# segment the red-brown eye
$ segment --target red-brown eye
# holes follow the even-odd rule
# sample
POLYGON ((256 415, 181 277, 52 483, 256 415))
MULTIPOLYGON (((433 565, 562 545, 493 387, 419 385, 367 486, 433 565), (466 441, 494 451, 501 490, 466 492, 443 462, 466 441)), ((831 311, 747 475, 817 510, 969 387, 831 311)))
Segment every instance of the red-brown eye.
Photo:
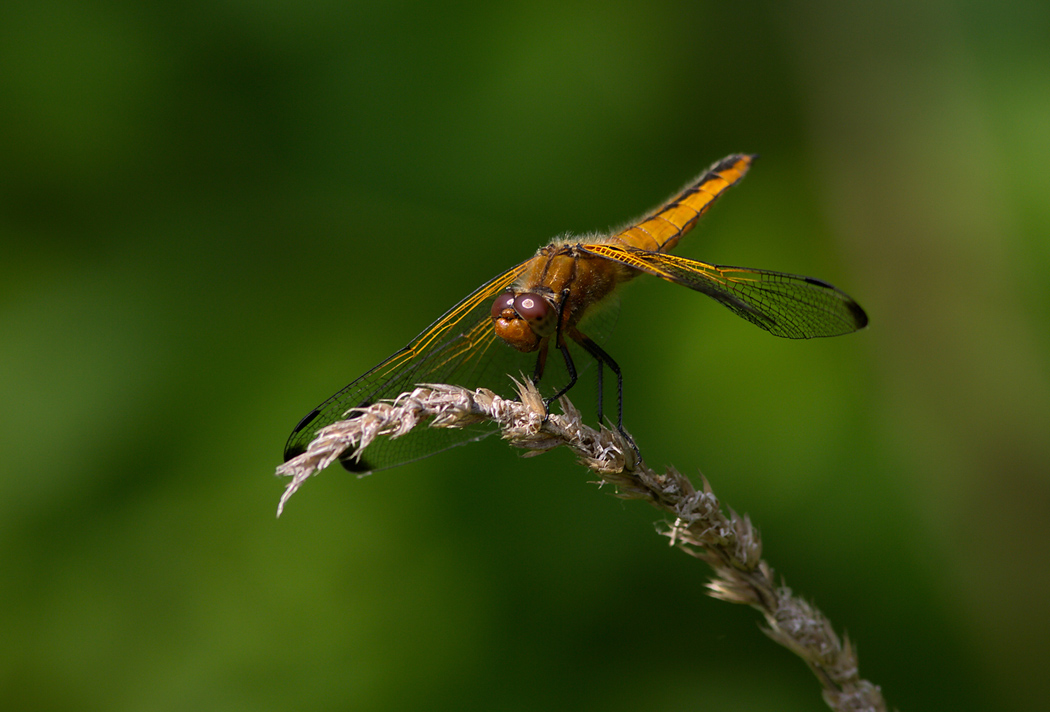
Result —
POLYGON ((525 293, 519 295, 513 299, 513 306, 516 312, 523 318, 532 323, 541 322, 547 315, 549 311, 549 304, 541 296, 531 293, 525 293))
POLYGON ((491 313, 492 319, 497 319, 501 317, 503 311, 508 308, 514 309, 515 296, 511 293, 504 293, 497 297, 492 307, 491 313))

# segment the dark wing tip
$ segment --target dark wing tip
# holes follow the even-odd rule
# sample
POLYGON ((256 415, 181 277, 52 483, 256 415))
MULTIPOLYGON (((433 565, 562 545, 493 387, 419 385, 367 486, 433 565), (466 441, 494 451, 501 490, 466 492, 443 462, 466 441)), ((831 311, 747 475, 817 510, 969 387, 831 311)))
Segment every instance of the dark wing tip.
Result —
POLYGON ((339 461, 341 465, 346 471, 356 474, 367 474, 375 469, 367 460, 355 458, 355 454, 356 450, 349 450, 339 457, 339 461))
POLYGON ((302 430, 320 414, 320 408, 315 408, 300 420, 293 430, 291 435, 293 436, 302 430))
MULTIPOLYGON (((342 467, 349 472, 357 474, 367 474, 375 469, 372 464, 365 460, 354 457, 355 450, 350 449, 339 457, 339 461, 342 467)), ((306 449, 301 443, 294 443, 287 446, 284 452, 284 463, 306 451, 306 449)))
POLYGON ((852 320, 853 331, 859 330, 865 328, 868 324, 869 319, 864 309, 851 297, 829 283, 823 280, 812 277, 803 277, 804 281, 829 291, 837 293, 840 297, 852 320))
POLYGON ((288 462, 291 459, 305 452, 305 448, 301 442, 295 437, 299 433, 320 414, 320 408, 315 408, 300 420, 291 433, 284 449, 284 462, 288 462))
MULTIPOLYGON (((293 430, 285 447, 284 458, 285 462, 305 452, 307 448, 302 441, 313 438, 297 437, 308 425, 315 421, 324 409, 326 404, 331 402, 335 396, 303 417, 293 430)), ((341 457, 341 461, 344 467, 351 472, 362 473, 370 472, 373 468, 369 463, 351 459, 354 451, 350 450, 341 457)), ((374 399, 364 399, 355 408, 365 408, 374 404, 374 399)), ((360 412, 352 412, 344 418, 349 420, 360 416, 360 412)))
POLYGON ((869 322, 869 318, 865 311, 857 302, 850 298, 846 304, 854 320, 855 326, 857 330, 865 328, 869 322))

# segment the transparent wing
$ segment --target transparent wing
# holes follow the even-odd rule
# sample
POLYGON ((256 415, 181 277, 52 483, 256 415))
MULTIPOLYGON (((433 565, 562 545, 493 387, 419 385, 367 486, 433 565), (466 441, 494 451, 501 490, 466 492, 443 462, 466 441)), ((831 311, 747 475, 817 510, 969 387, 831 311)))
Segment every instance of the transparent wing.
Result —
POLYGON ((749 268, 713 265, 669 254, 637 249, 628 246, 602 243, 582 245, 583 251, 622 263, 636 269, 688 287, 712 297, 740 316, 777 336, 788 338, 830 337, 850 333, 866 326, 868 319, 863 309, 849 296, 826 282, 810 277, 749 268))
MULTIPOLYGON (((406 346, 335 394, 304 417, 290 435, 283 452, 286 461, 304 451, 319 429, 346 418, 351 409, 394 398, 421 383, 448 383, 472 389, 483 386, 507 397, 514 396, 512 378, 534 375, 537 353, 522 353, 508 346, 495 336, 491 318, 491 305, 496 296, 514 283, 527 266, 527 261, 498 276, 480 287, 451 309, 406 346)), ((343 459, 344 467, 355 472, 370 472, 417 460, 457 445, 481 439, 495 430, 491 424, 480 424, 474 428, 456 429, 420 427, 397 439, 379 438, 369 445, 361 460, 343 459)), ((561 356, 556 349, 550 349, 540 391, 549 397, 568 382, 568 374, 561 356)), ((615 320, 615 303, 602 311, 591 328, 596 341, 603 342, 615 320)), ((582 373, 593 359, 571 346, 577 367, 582 373)))
MULTIPOLYGON (((421 383, 450 383, 470 388, 487 387, 505 395, 511 388, 510 378, 522 371, 531 375, 535 354, 521 354, 495 338, 490 313, 493 298, 517 280, 527 263, 523 263, 483 285, 451 309, 406 346, 335 394, 304 417, 293 431, 285 447, 284 456, 286 461, 304 451, 319 429, 345 418, 351 409, 370 405, 380 400, 393 398, 421 383)), ((480 439, 490 430, 470 430, 434 429, 421 427, 397 439, 381 438, 371 444, 360 462, 345 460, 344 465, 353 471, 368 472, 415 460, 464 442, 480 439)))

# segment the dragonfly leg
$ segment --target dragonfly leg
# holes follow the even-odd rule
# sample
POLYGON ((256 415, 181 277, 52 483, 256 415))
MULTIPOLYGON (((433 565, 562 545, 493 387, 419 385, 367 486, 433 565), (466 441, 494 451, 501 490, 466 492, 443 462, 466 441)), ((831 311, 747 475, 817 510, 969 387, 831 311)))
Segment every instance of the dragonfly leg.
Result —
POLYGON ((617 431, 628 441, 638 457, 641 461, 641 454, 633 439, 623 428, 623 382, 622 373, 618 365, 607 352, 587 336, 576 330, 572 337, 599 362, 599 398, 598 402, 599 422, 602 417, 602 382, 601 375, 603 366, 607 365, 617 378, 617 431))
POLYGON ((548 409, 551 403, 559 398, 570 390, 576 383, 578 379, 576 368, 567 345, 561 338, 559 334, 559 340, 558 349, 563 355, 570 378, 569 382, 555 394, 549 398, 545 399, 545 403, 548 409))
POLYGON ((548 353, 548 341, 544 340, 541 344, 538 353, 535 368, 532 377, 533 385, 538 386, 545 370, 545 365, 548 353))
POLYGON ((545 399, 545 405, 549 414, 550 404, 566 393, 574 386, 578 379, 576 369, 571 355, 562 335, 562 330, 564 309, 568 299, 569 291, 567 288, 562 291, 558 307, 558 315, 556 332, 554 336, 558 349, 562 353, 570 379, 568 383, 551 397, 545 399))

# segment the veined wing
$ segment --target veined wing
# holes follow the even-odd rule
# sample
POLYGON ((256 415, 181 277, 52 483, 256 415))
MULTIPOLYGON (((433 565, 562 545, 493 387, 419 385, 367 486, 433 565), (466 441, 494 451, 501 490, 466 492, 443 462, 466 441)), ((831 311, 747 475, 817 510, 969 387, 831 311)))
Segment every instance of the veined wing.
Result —
MULTIPOLYGON (((522 372, 532 374, 535 355, 523 354, 497 341, 492 326, 490 309, 495 296, 514 283, 526 267, 527 261, 503 273, 480 287, 451 309, 405 347, 342 389, 308 414, 294 429, 285 447, 285 461, 303 452, 318 430, 346 417, 351 409, 370 405, 380 400, 393 398, 421 383, 452 383, 469 388, 486 387, 505 394, 511 389, 510 377, 522 372)), ((361 461, 344 460, 344 466, 356 472, 369 472, 412 461, 459 444, 485 437, 492 429, 436 429, 420 427, 397 439, 379 438, 371 444, 361 461)))
POLYGON ((837 336, 855 331, 867 325, 868 319, 863 309, 848 295, 824 281, 810 277, 757 269, 709 264, 669 254, 637 249, 620 244, 583 244, 585 252, 622 263, 636 269, 688 287, 712 297, 740 316, 777 336, 789 338, 808 338, 837 336))

